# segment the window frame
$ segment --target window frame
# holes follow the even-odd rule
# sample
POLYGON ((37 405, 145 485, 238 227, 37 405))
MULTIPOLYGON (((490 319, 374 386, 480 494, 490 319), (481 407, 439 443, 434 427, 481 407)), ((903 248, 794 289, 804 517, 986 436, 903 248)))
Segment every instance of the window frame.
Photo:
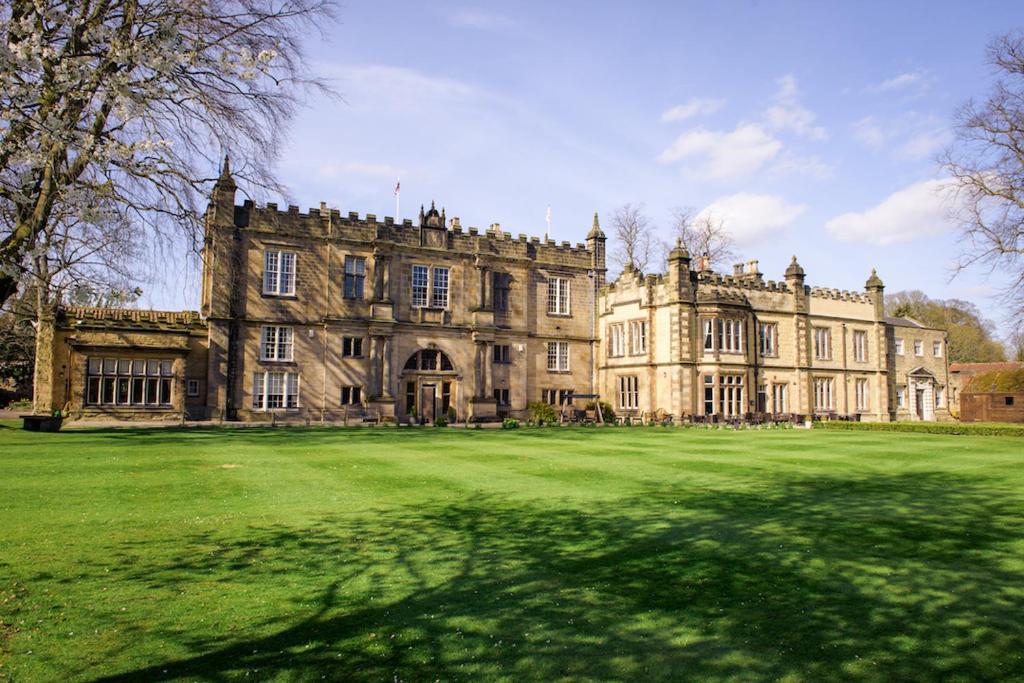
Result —
POLYGON ((620 375, 618 378, 618 406, 620 410, 632 410, 634 411, 639 409, 639 383, 637 375, 620 375))
POLYGON ((778 357, 778 323, 774 322, 762 322, 758 323, 759 349, 762 357, 771 358, 778 357))
POLYGON ((570 357, 569 342, 565 341, 549 341, 547 344, 547 371, 553 373, 566 373, 570 372, 570 357))
POLYGON ((295 336, 293 327, 284 325, 261 325, 260 330, 260 342, 258 358, 260 362, 294 362, 294 344, 295 336), (268 347, 273 349, 273 357, 267 355, 268 347), (272 339, 268 339, 268 333, 273 329, 272 339), (285 330, 288 333, 283 336, 287 337, 282 341, 282 334, 285 330), (282 348, 286 351, 286 357, 282 357, 282 348))
POLYGON ((852 340, 854 362, 868 363, 869 354, 868 351, 868 333, 864 330, 854 330, 852 340))
POLYGON ((266 412, 280 410, 296 410, 301 408, 300 398, 300 373, 291 371, 266 369, 253 371, 252 398, 252 407, 253 411, 266 412), (280 376, 281 398, 282 405, 270 406, 270 397, 279 395, 271 392, 272 380, 276 380, 280 376), (257 387, 261 388, 259 393, 257 387))
POLYGON ((630 355, 634 356, 647 355, 647 320, 643 319, 634 319, 629 322, 629 345, 630 355))
POLYGON ((342 358, 364 358, 363 349, 363 345, 364 337, 360 336, 356 336, 342 335, 342 350, 341 354, 342 358), (348 349, 346 352, 346 345, 348 349))
POLYGON ((814 344, 815 360, 820 360, 829 361, 833 360, 832 327, 814 326, 814 344))
POLYGON ((563 276, 548 276, 547 281, 547 315, 571 317, 571 278, 563 276))
POLYGON ((343 298, 347 300, 362 300, 364 297, 364 288, 366 269, 366 257, 347 253, 344 257, 343 268, 343 298), (350 263, 353 267, 350 273, 350 263), (358 273, 356 270, 355 266, 358 266, 358 273))
POLYGON ((286 297, 295 296, 297 281, 297 252, 278 248, 276 249, 263 249, 263 274, 261 290, 264 296, 286 297), (289 271, 284 268, 285 262, 289 262, 289 271))

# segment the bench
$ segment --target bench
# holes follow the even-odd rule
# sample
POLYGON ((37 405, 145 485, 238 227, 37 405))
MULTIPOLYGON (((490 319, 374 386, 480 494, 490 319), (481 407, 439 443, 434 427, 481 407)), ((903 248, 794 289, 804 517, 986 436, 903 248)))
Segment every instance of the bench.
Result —
POLYGON ((62 423, 63 417, 59 415, 55 416, 45 415, 21 415, 20 417, 23 421, 23 429, 27 431, 46 432, 58 432, 62 423))

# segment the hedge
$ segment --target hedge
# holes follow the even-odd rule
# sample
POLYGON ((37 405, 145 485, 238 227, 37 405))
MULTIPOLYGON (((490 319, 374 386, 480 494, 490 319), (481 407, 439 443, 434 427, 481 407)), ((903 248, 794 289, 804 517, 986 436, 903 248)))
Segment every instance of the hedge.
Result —
POLYGON ((1020 425, 1000 423, 921 422, 858 422, 836 421, 815 422, 815 429, 859 431, 888 431, 956 435, 1007 436, 1013 436, 1024 437, 1024 424, 1020 425))

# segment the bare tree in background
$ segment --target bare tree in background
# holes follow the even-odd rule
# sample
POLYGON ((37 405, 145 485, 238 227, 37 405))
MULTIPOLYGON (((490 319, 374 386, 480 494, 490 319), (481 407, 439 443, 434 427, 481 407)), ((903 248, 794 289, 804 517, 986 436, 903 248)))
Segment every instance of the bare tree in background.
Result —
POLYGON ((647 268, 657 257, 661 250, 662 246, 655 237, 654 227, 644 212, 642 204, 636 205, 628 203, 615 210, 612 216, 612 249, 610 256, 612 263, 623 270, 632 269, 639 272, 645 272, 647 268))
POLYGON ((1024 32, 1014 32, 996 38, 988 45, 987 58, 999 77, 987 99, 981 104, 969 100, 956 114, 955 140, 943 157, 944 166, 954 179, 957 212, 965 251, 958 263, 958 269, 981 265, 1010 277, 1003 294, 1017 329, 1024 328, 1024 32))
POLYGON ((678 243, 686 249, 693 258, 707 257, 709 268, 725 265, 735 257, 734 241, 725 227, 724 221, 707 212, 698 214, 692 207, 678 207, 672 210, 674 233, 678 243))
POLYGON ((0 209, 11 220, 0 226, 0 306, 13 295, 55 213, 65 216, 78 210, 86 223, 93 199, 113 205, 135 226, 135 239, 170 239, 183 234, 195 241, 201 229, 202 197, 217 174, 219 155, 230 151, 238 174, 253 187, 278 190, 269 169, 278 154, 283 129, 305 93, 330 93, 323 82, 309 76, 301 41, 333 14, 330 0, 10 0, 0 6, 0 209))

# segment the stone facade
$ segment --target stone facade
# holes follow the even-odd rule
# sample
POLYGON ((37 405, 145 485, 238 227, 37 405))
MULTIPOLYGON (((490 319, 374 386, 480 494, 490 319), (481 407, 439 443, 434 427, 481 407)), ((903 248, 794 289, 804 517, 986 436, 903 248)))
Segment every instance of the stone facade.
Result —
POLYGON ((200 313, 66 309, 54 321, 52 362, 37 371, 38 412, 62 409, 72 417, 88 417, 338 422, 361 416, 428 421, 447 413, 460 421, 490 421, 505 415, 524 416, 530 401, 562 402, 571 394, 599 394, 620 413, 739 418, 755 413, 855 415, 868 420, 947 418, 941 399, 947 383, 944 332, 883 316, 883 285, 873 273, 862 293, 810 288, 795 257, 781 282, 765 281, 753 261, 724 276, 702 267, 678 246, 669 255, 667 273, 650 277, 628 270, 615 282, 605 284, 605 238, 596 216, 584 245, 504 233, 497 224, 484 231, 463 227, 432 206, 415 223, 333 210, 235 204, 236 187, 226 163, 207 210, 200 313), (932 343, 940 344, 941 356, 932 356, 932 343), (927 354, 913 354, 919 340, 927 354))

